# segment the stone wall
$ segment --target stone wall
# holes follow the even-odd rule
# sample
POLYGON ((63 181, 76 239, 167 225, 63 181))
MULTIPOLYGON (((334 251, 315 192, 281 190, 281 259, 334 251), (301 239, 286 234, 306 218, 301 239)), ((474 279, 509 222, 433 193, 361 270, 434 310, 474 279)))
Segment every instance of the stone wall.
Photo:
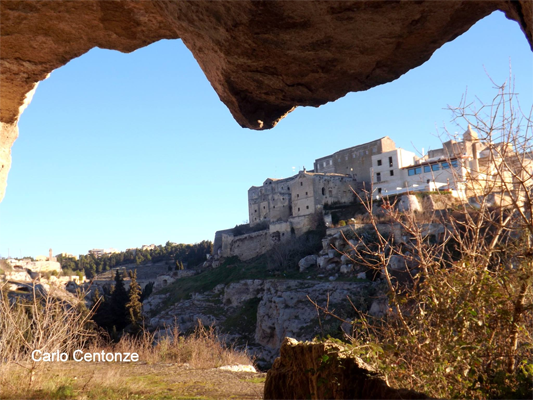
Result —
POLYGON ((222 234, 222 247, 221 257, 228 257, 235 256, 244 261, 248 260, 264 253, 271 248, 272 244, 270 233, 267 229, 262 231, 256 232, 236 237, 229 234, 222 234))
POLYGON ((292 235, 291 230, 291 226, 290 222, 286 221, 275 222, 270 224, 269 229, 270 234, 273 242, 283 242, 290 241, 292 235))

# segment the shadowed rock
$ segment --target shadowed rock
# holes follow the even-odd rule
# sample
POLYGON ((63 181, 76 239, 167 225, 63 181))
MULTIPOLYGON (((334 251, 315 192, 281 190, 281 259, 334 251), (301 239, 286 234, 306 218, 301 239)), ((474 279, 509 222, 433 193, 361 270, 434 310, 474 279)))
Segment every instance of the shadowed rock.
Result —
POLYGON ((265 384, 264 399, 430 399, 427 395, 411 390, 390 388, 379 374, 357 357, 346 355, 340 345, 329 342, 322 343, 300 342, 290 338, 285 338, 280 351, 280 357, 276 359, 273 366, 268 372, 265 384))

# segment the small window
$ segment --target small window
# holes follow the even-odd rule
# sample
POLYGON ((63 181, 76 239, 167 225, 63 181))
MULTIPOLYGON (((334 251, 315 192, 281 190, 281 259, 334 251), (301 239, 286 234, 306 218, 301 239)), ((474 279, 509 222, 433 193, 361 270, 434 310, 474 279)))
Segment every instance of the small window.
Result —
POLYGON ((309 206, 306 206, 306 209, 309 209, 309 206))
POLYGON ((329 164, 331 167, 332 163, 332 160, 329 160, 329 164))
POLYGON ((264 207, 263 205, 263 209, 266 209, 265 205, 264 207))
POLYGON ((410 168, 412 169, 408 169, 408 176, 412 176, 415 175, 415 171, 414 168, 410 168))
POLYGON ((377 173, 376 176, 376 180, 377 182, 381 182, 381 173, 377 173))
POLYGON ((377 191, 378 189, 378 194, 381 194, 382 192, 382 188, 378 188, 377 191))
POLYGON ((326 161, 323 162, 323 167, 326 167, 326 161))
POLYGON ((322 194, 324 197, 325 193, 325 189, 323 186, 322 190, 322 194))
POLYGON ((449 169, 450 167, 449 163, 445 162, 440 165, 442 165, 442 169, 449 169))
POLYGON ((379 159, 377 161, 377 166, 381 166, 382 165, 382 161, 383 160, 379 159))
POLYGON ((272 207, 275 209, 275 206, 272 207))
POLYGON ((300 208, 298 208, 298 213, 300 210, 300 208))
POLYGON ((435 164, 431 166, 432 171, 439 171, 440 169, 439 164, 435 164))
POLYGON ((306 196, 308 195, 308 192, 305 192, 306 196))
POLYGON ((451 160, 451 166, 455 168, 459 167, 458 166, 458 162, 457 160, 453 160, 452 162, 451 160))
POLYGON ((303 182, 300 182, 301 186, 303 186, 303 182))
POLYGON ((427 166, 424 166, 424 173, 432 172, 431 171, 431 169, 429 165, 425 165, 427 166))
POLYGON ((421 167, 417 167, 416 169, 415 167, 415 175, 420 174, 422 173, 422 169, 421 167))
POLYGON ((394 176, 394 171, 392 170, 390 170, 390 176, 394 176))
POLYGON ((299 198, 299 194, 297 194, 297 198, 299 198))
POLYGON ((393 158, 391 157, 389 157, 389 167, 391 167, 392 169, 393 165, 393 158))

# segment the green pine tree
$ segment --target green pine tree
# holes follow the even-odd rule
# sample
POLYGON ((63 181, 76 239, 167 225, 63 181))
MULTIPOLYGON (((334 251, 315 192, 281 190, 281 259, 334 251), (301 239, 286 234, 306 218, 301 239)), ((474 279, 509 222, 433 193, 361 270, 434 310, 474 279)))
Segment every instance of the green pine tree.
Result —
POLYGON ((126 304, 126 308, 128 312, 128 317, 129 321, 133 326, 134 331, 139 331, 142 320, 142 304, 140 300, 142 292, 141 288, 137 281, 136 269, 134 272, 129 274, 131 279, 129 291, 128 295, 129 299, 128 303, 126 304))
POLYGON ((117 269, 115 276, 115 284, 114 289, 111 295, 111 312, 114 322, 114 324, 119 331, 125 328, 128 323, 126 304, 128 301, 128 293, 125 288, 124 281, 118 270, 117 269))

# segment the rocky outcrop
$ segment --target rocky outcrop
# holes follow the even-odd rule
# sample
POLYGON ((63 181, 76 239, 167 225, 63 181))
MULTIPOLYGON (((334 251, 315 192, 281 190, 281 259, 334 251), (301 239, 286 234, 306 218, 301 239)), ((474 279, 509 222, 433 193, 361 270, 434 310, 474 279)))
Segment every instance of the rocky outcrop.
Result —
MULTIPOLYGON (((284 281, 269 280, 264 282, 264 291, 258 307, 255 339, 257 343, 272 350, 277 350, 286 336, 290 336, 303 340, 312 339, 316 334, 334 333, 332 332, 322 332, 317 316, 317 310, 310 300, 323 307, 329 304, 330 309, 335 309, 337 314, 342 317, 355 312, 351 307, 347 297, 363 312, 369 309, 372 301, 370 297, 375 291, 375 285, 371 282, 320 282, 288 280, 284 281)), ((335 326, 340 326, 340 322, 335 322, 335 326)))
POLYGON ((281 346, 280 357, 276 359, 272 368, 268 372, 265 383, 264 394, 264 399, 429 399, 426 394, 404 389, 394 389, 389 387, 379 374, 357 357, 348 355, 340 344, 328 342, 300 343, 292 338, 286 338, 281 346))
POLYGON ((0 140, 0 200, 10 165, 10 148, 17 135, 16 123, 38 82, 46 78, 50 72, 95 47, 129 52, 158 40, 180 38, 191 51, 222 101, 241 126, 256 129, 270 129, 282 118, 297 106, 318 106, 337 99, 350 92, 364 90, 394 80, 428 60, 436 49, 465 32, 476 22, 497 9, 504 11, 508 17, 518 22, 529 41, 533 44, 533 5, 529 0, 465 1, 436 2, 431 0, 411 2, 373 1, 178 1, 171 0, 137 1, 122 0, 108 1, 41 1, 10 0, 0 2, 2 19, 0 49, 2 103, 0 118, 2 132, 0 140))

